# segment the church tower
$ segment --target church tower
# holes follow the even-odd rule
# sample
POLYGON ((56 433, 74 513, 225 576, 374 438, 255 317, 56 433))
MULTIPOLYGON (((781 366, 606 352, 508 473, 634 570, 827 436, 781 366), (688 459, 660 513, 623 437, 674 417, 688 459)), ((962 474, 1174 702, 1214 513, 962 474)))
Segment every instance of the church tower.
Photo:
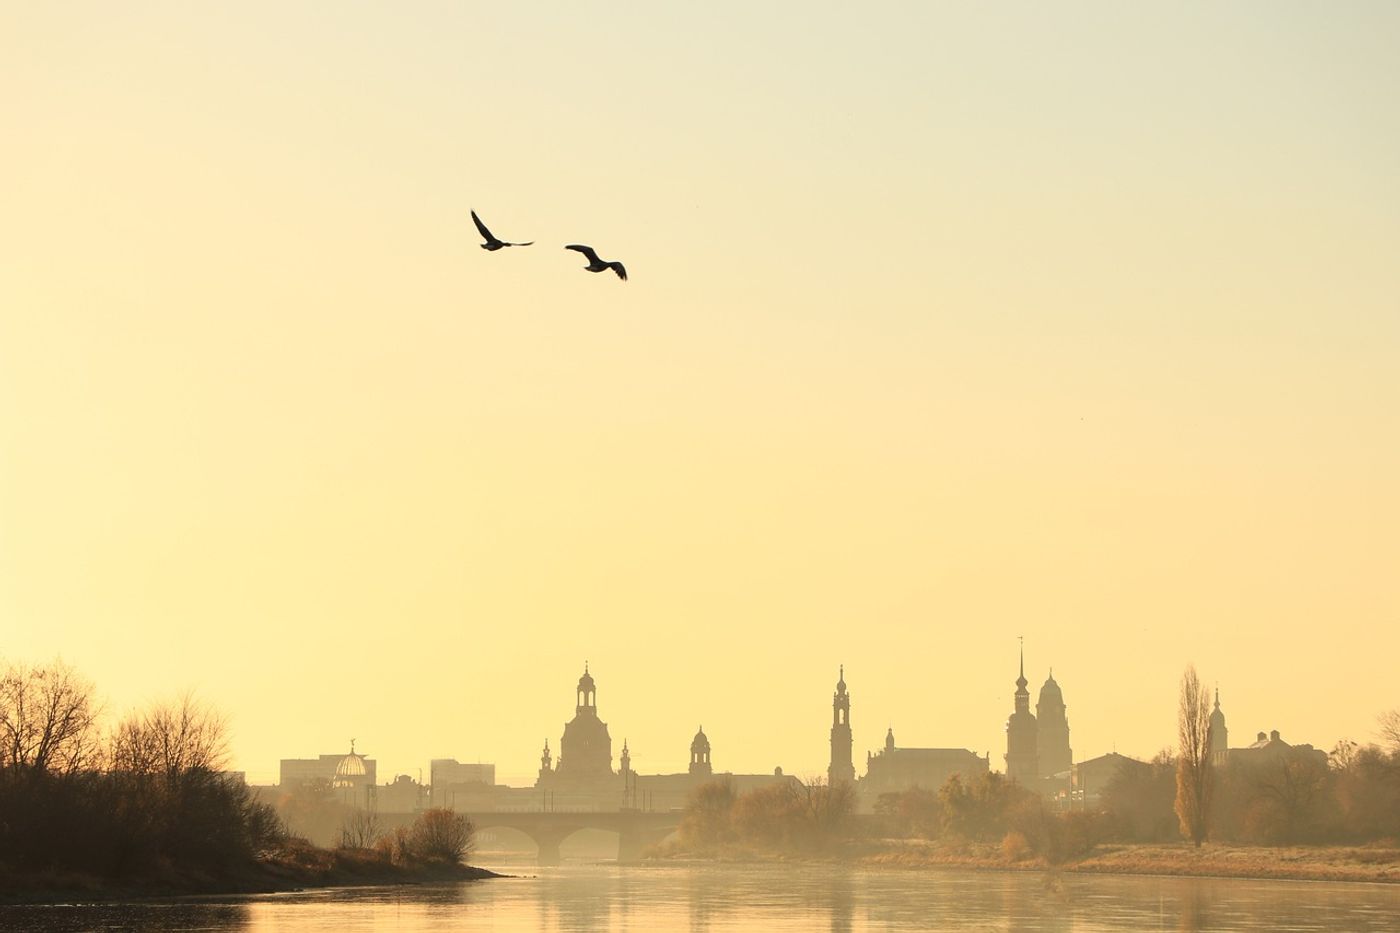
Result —
POLYGON ((553 775, 552 760, 552 755, 549 746, 548 740, 546 737, 541 757, 541 766, 539 772, 539 781, 543 782, 553 775))
POLYGON ((1036 707, 1036 717, 1038 725, 1038 743, 1037 747, 1039 774, 1046 777, 1070 771, 1072 764, 1072 755, 1066 709, 1060 687, 1054 679, 1053 670, 1041 689, 1036 707))
POLYGON ((1212 764, 1218 766, 1224 765, 1228 756, 1228 730, 1224 714, 1220 706, 1218 686, 1215 691, 1215 698, 1214 709, 1209 719, 1208 736, 1209 756, 1212 764))
POLYGON ((583 789, 607 786, 614 775, 612 769, 611 740, 606 723, 599 718, 596 700, 596 685, 585 662, 585 670, 576 687, 576 712, 574 718, 565 725, 554 773, 558 781, 570 787, 583 789))
POLYGON ((709 777, 712 773, 710 757, 711 749, 709 741, 701 728, 697 732, 691 744, 691 756, 689 768, 689 773, 693 776, 709 777))
POLYGON ((1038 733, 1036 719, 1029 709, 1028 682, 1024 676, 1024 652, 1022 647, 1019 676, 1017 680, 1014 711, 1007 721, 1007 752, 1005 758, 1008 777, 1024 786, 1033 788, 1039 776, 1038 757, 1038 733))
POLYGON ((844 667, 842 664, 833 699, 833 721, 830 738, 831 747, 828 774, 829 785, 834 787, 839 783, 855 783, 855 771, 852 759, 853 740, 851 727, 849 722, 850 700, 844 679, 844 667))

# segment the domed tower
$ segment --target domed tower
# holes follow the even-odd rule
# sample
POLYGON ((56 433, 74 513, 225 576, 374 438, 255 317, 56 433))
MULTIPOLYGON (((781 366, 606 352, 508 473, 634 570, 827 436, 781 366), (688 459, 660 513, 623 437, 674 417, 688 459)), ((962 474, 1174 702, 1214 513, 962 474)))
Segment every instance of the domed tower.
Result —
POLYGON ((1070 771, 1072 764, 1072 755, 1066 709, 1060 687, 1054 679, 1053 670, 1041 689, 1036 707, 1036 717, 1038 725, 1038 742, 1037 747, 1039 771, 1041 776, 1049 776, 1070 771))
POLYGON ((692 776, 702 776, 707 777, 712 774, 710 742, 703 731, 703 727, 699 728, 691 744, 691 754, 689 772, 692 776))
POLYGON ((895 738, 893 737, 892 726, 887 728, 887 734, 885 738, 884 752, 891 755, 895 750, 895 738))
POLYGON ((1208 735, 1208 745, 1212 764, 1219 766, 1224 764, 1228 756, 1228 730, 1225 717, 1220 705, 1218 686, 1215 691, 1215 699, 1214 708, 1209 720, 1208 735))
POLYGON ((849 718, 850 700, 844 679, 844 668, 842 664, 833 699, 833 721, 830 740, 831 748, 828 776, 829 785, 833 786, 843 782, 852 784, 855 780, 855 771, 852 759, 853 740, 849 718))
POLYGON ((593 709, 596 716, 596 688, 594 680, 589 672, 587 662, 585 662, 585 671, 579 680, 576 690, 577 698, 576 712, 580 713, 587 709, 593 709))
POLYGON ((620 759, 620 773, 624 776, 628 775, 631 770, 630 765, 631 759, 627 741, 628 740, 624 739, 624 745, 621 752, 620 759))
POLYGON ((541 757, 541 766, 539 772, 539 780, 544 781, 553 775, 552 760, 552 754, 550 750, 547 737, 546 737, 541 757))
POLYGON ((372 802, 374 786, 366 764, 366 757, 355 752, 355 740, 352 738, 350 751, 338 761, 331 784, 334 794, 342 804, 353 807, 369 807, 372 802))
POLYGON ((576 688, 577 704, 575 717, 565 726, 555 773, 561 783, 577 785, 597 784, 614 776, 611 766, 611 741, 607 725, 598 718, 596 703, 596 685, 586 666, 576 688))
POLYGON ((1007 721, 1007 752, 1005 758, 1008 777, 1028 787, 1034 785, 1039 776, 1038 757, 1038 734, 1036 718, 1029 710, 1028 682, 1024 676, 1024 653, 1022 647, 1020 669, 1014 701, 1014 711, 1007 721))

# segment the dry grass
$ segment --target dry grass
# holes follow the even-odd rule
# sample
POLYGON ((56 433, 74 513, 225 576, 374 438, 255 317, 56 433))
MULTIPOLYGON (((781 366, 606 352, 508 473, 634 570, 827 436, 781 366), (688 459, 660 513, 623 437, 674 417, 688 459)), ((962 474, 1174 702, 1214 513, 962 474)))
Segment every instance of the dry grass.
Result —
MULTIPOLYGON (((1061 871, 1271 879, 1400 883, 1400 849, 1393 846, 1358 846, 1259 847, 1206 844, 1200 849, 1185 844, 1101 845, 1087 856, 1054 867, 1061 871)), ((1000 844, 954 844, 908 840, 883 840, 870 846, 858 856, 863 864, 886 867, 917 868, 950 867, 1005 871, 1042 870, 1052 868, 1040 857, 1026 857, 1020 852, 1007 853, 1000 844)))
POLYGON ((1261 847, 1206 844, 1199 849, 1182 844, 1175 845, 1104 846, 1070 868, 1080 871, 1138 873, 1303 880, 1354 881, 1400 883, 1400 849, 1390 847, 1304 846, 1292 847, 1261 847))

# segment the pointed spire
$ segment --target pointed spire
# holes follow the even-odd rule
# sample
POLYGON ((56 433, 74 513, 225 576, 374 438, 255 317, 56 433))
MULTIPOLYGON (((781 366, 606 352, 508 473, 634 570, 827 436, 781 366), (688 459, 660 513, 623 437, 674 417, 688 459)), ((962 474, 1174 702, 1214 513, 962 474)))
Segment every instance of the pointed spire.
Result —
POLYGON ((1017 636, 1020 643, 1020 660, 1019 675, 1016 683, 1018 687, 1018 694, 1027 694, 1026 687, 1028 683, 1024 675, 1024 636, 1017 636))

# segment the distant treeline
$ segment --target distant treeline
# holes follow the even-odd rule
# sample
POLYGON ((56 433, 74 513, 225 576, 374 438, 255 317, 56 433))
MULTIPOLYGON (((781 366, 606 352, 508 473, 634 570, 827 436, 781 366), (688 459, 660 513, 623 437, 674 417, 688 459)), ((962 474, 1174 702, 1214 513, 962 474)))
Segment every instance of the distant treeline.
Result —
MULTIPOLYGON (((74 875, 176 888, 201 887, 203 881, 253 877, 259 868, 279 860, 285 875, 307 867, 324 874, 344 867, 291 834, 272 807, 256 802, 243 780, 222 774, 227 759, 226 724, 217 712, 189 695, 133 713, 104 730, 93 686, 65 664, 34 667, 15 664, 0 667, 0 892, 74 875)), ((428 811, 419 822, 354 860, 361 874, 369 861, 392 865, 456 861, 471 848, 471 827, 465 820, 443 811, 428 811)))
MULTIPOLYGON (((854 789, 849 783, 830 787, 823 782, 775 784, 740 795, 724 779, 708 783, 692 791, 674 850, 690 854, 711 855, 738 851, 825 854, 862 851, 878 839, 938 840, 954 847, 966 843, 998 844, 1006 862, 1038 857, 1051 865, 1088 856, 1100 843, 1177 842, 1188 836, 1177 808, 1180 771, 1178 757, 1166 750, 1149 762, 1125 764, 1107 786, 1100 802, 1092 808, 1061 811, 1038 795, 994 772, 967 779, 954 775, 939 789, 915 787, 879 796, 872 816, 856 818, 854 789)), ((1385 746, 1340 742, 1328 757, 1306 749, 1285 749, 1266 755, 1238 756, 1212 768, 1212 790, 1206 824, 1209 841, 1257 845, 1393 843, 1400 838, 1400 717, 1393 713, 1381 718, 1385 746)))
POLYGON ((805 784, 794 779, 778 782, 738 795, 730 781, 724 778, 702 784, 691 793, 678 833, 678 848, 687 853, 713 855, 743 848, 771 852, 828 852, 849 837, 855 805, 854 788, 845 782, 831 787, 819 778, 805 784))
MULTIPOLYGON (((880 823, 876 831, 887 836, 977 842, 1002 842, 1009 856, 1031 853, 1053 862, 1084 855, 1103 842, 1172 842, 1184 838, 1178 807, 1179 763, 1172 751, 1163 751, 1150 762, 1124 765, 1107 786, 1099 804, 1091 809, 1056 812, 1038 796, 996 774, 985 774, 967 782, 955 776, 937 790, 917 788, 881 796, 875 807, 880 823)), ((1273 754, 1240 756, 1210 766, 1214 783, 1205 826, 1210 841, 1258 845, 1347 844, 1400 841, 1400 738, 1393 713, 1382 720, 1387 747, 1342 742, 1325 758, 1307 749, 1283 749, 1273 754)))

